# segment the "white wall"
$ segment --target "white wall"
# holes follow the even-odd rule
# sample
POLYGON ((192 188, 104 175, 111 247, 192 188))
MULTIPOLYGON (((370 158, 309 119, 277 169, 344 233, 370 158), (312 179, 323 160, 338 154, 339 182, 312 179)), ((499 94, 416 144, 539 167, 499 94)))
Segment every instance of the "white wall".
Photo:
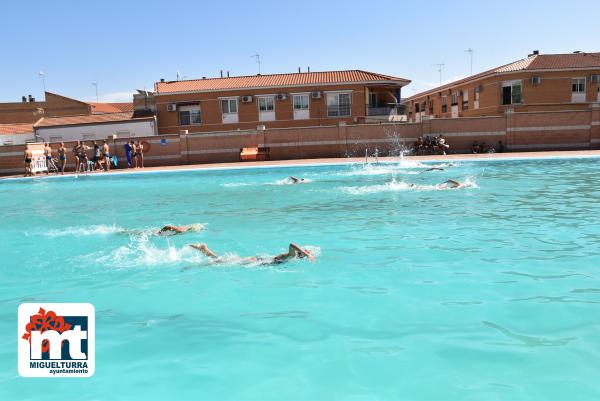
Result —
POLYGON ((59 142, 62 141, 89 140, 98 140, 105 139, 112 135, 117 135, 118 138, 150 136, 156 135, 154 127, 154 121, 137 121, 96 124, 79 125, 75 126, 47 127, 36 128, 37 135, 47 141, 59 142), (85 138, 84 135, 91 135, 85 138))
POLYGON ((30 142, 34 140, 34 133, 21 133, 19 134, 4 134, 0 135, 0 145, 17 145, 26 143, 28 141, 30 142))

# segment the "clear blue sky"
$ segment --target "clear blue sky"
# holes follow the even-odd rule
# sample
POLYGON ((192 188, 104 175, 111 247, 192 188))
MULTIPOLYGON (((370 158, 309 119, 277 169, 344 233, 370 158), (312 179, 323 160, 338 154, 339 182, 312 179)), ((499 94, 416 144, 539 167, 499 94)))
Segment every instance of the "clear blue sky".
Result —
POLYGON ((175 79, 177 70, 189 78, 218 76, 220 69, 230 70, 233 75, 256 74, 257 65, 251 55, 257 53, 261 55, 263 73, 295 72, 299 66, 313 70, 362 69, 408 78, 414 82, 403 92, 404 97, 439 84, 435 63, 444 63, 443 81, 469 75, 469 57, 465 49, 474 48, 474 73, 521 58, 536 48, 543 53, 582 51, 600 51, 600 0, 544 1, 386 1, 284 1, 112 1, 58 1, 3 2, 0 30, 0 101, 19 101, 21 96, 29 94, 41 99, 42 84, 37 71, 45 71, 47 90, 84 100, 95 100, 93 81, 98 81, 100 100, 130 100, 129 94, 137 88, 150 88, 160 78, 175 79))

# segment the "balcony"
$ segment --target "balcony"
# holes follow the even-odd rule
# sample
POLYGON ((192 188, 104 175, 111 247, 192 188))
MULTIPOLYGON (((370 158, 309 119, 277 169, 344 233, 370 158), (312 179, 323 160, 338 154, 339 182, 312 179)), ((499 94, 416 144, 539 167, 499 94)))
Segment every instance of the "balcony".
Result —
POLYGON ((404 105, 380 105, 373 107, 369 106, 367 110, 367 116, 381 116, 402 115, 404 112, 404 105))

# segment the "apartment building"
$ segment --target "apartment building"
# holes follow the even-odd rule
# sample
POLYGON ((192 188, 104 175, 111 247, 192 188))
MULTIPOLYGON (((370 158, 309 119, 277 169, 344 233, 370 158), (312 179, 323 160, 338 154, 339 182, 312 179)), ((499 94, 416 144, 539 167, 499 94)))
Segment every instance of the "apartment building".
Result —
POLYGON ((399 114, 401 88, 411 82, 402 78, 358 70, 314 72, 211 78, 176 81, 160 81, 155 84, 154 100, 160 134, 178 133, 183 130, 193 133, 200 132, 255 129, 259 126, 274 128, 333 125, 343 122, 350 124, 363 120, 367 117, 388 120, 399 114))
POLYGON ((541 54, 534 50, 528 57, 412 96, 403 100, 408 121, 416 122, 430 118, 448 118, 504 115, 509 109, 516 112, 537 111, 586 110, 593 104, 600 102, 600 53, 541 54))

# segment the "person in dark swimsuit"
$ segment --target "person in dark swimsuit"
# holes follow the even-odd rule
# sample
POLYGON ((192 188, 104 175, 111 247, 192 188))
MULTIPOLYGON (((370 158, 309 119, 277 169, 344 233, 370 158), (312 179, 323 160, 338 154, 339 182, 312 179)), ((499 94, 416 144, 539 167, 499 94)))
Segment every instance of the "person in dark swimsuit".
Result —
POLYGON ((58 149, 59 157, 61 163, 60 165, 60 169, 61 175, 64 175, 64 172, 66 164, 66 156, 67 150, 62 141, 60 144, 60 148, 58 149))
POLYGON ((84 144, 86 143, 81 143, 80 147, 79 148, 79 161, 81 168, 81 172, 85 172, 87 173, 89 169, 87 152, 85 152, 91 148, 84 144))
MULTIPOLYGON (((315 256, 309 251, 304 249, 293 243, 289 243, 288 252, 270 257, 263 257, 257 256, 245 257, 241 259, 240 264, 246 264, 271 265, 281 264, 293 259, 307 258, 311 262, 315 260, 315 256)), ((226 263, 227 261, 209 249, 207 245, 203 243, 198 244, 190 244, 189 246, 201 252, 208 257, 219 263, 226 263)))
POLYGON ((51 167, 58 175, 58 170, 52 158, 52 150, 49 144, 50 143, 45 143, 44 152, 44 153, 46 160, 46 166, 47 168, 46 173, 47 175, 51 171, 51 167))
POLYGON ((128 169, 132 167, 132 161, 134 146, 134 142, 132 141, 128 141, 124 146, 125 151, 126 155, 128 169))
POLYGON ((25 172, 25 176, 31 176, 33 175, 32 170, 32 151, 28 148, 27 148, 24 153, 25 172))
POLYGON ((110 158, 110 149, 108 144, 106 140, 103 140, 103 144, 102 151, 105 164, 106 171, 110 171, 110 163, 111 165, 110 158))

